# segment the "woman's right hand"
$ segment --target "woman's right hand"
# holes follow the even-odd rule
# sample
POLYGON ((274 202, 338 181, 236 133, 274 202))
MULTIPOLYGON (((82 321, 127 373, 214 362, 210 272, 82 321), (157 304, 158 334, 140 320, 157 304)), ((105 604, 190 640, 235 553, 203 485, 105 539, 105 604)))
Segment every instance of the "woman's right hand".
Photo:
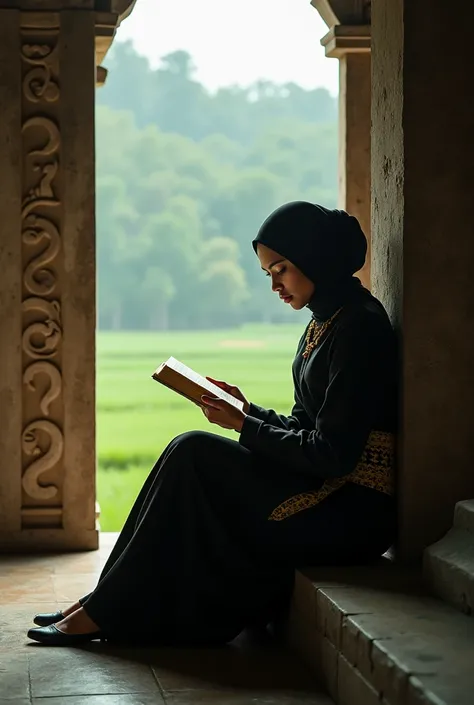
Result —
POLYGON ((238 387, 229 384, 221 380, 217 380, 210 377, 206 377, 207 380, 219 387, 232 396, 244 403, 243 410, 245 414, 248 414, 250 406, 250 404, 238 387))

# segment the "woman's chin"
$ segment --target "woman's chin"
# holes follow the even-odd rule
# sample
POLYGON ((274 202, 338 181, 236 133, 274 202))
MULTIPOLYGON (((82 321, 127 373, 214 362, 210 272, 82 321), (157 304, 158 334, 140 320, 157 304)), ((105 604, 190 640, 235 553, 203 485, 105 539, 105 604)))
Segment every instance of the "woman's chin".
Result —
POLYGON ((300 301, 302 300, 293 297, 289 303, 290 306, 295 310, 301 310, 306 305, 300 301))

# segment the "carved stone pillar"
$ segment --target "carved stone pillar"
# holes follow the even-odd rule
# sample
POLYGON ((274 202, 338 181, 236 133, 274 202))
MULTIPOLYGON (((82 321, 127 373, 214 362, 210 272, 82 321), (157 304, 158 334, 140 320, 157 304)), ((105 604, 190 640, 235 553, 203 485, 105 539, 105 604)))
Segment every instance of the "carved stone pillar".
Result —
POLYGON ((63 548, 90 549, 97 547, 98 535, 95 524, 95 269, 94 98, 96 74, 95 45, 95 14, 91 3, 83 2, 74 9, 46 12, 0 8, 0 193, 2 205, 0 233, 0 550, 63 548))
POLYGON ((368 251, 365 265, 358 275, 365 286, 370 289, 371 283, 371 149, 371 82, 370 25, 347 26, 336 24, 321 41, 328 57, 339 59, 339 201, 340 207, 357 217, 368 240, 368 251))
POLYGON ((365 287, 371 289, 371 65, 370 0, 311 0, 311 2, 329 28, 329 32, 322 38, 321 43, 325 48, 326 56, 339 59, 339 206, 358 218, 368 241, 368 251, 365 265, 358 275, 365 287))

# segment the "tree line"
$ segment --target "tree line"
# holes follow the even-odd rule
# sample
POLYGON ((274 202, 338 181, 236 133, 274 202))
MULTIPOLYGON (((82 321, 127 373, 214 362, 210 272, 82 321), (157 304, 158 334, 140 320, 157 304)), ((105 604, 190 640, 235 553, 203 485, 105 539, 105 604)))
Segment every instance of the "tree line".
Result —
POLYGON ((96 129, 97 151, 97 234, 99 327, 109 329, 148 329, 228 327, 251 321, 279 322, 287 320, 290 313, 270 290, 250 244, 264 218, 276 207, 287 200, 305 199, 335 208, 337 197, 337 143, 336 100, 324 89, 306 90, 295 84, 280 85, 261 81, 249 87, 229 86, 211 93, 195 79, 193 60, 187 52, 178 51, 163 57, 160 68, 152 69, 146 59, 138 55, 130 43, 115 43, 108 64, 110 70, 106 85, 98 91, 96 129))

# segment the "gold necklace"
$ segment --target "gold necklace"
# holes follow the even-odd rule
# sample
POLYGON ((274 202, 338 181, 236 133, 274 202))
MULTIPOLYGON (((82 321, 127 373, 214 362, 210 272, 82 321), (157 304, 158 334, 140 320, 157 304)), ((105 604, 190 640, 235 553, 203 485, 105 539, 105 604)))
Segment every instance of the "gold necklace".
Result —
POLYGON ((321 338, 342 309, 341 307, 334 313, 332 317, 319 325, 313 318, 308 328, 305 341, 306 345, 302 356, 306 359, 318 344, 321 338))

